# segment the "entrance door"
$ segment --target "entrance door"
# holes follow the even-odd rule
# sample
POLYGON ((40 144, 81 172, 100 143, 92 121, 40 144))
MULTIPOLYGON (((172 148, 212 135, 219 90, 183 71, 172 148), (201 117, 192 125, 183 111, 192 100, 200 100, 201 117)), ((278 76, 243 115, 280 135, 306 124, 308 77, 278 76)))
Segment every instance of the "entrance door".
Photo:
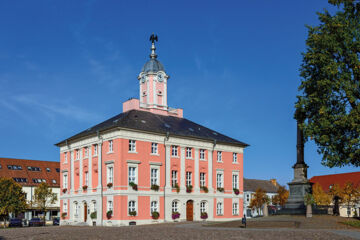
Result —
POLYGON ((186 217, 187 221, 193 221, 193 202, 194 201, 191 200, 187 201, 186 206, 186 217))
POLYGON ((84 222, 87 222, 87 211, 88 213, 87 209, 87 205, 88 204, 84 203, 84 222))

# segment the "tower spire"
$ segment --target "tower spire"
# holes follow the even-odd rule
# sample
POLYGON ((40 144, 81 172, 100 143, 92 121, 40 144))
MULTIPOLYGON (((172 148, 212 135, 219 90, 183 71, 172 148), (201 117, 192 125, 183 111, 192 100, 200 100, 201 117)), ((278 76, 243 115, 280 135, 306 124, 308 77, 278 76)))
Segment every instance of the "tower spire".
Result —
POLYGON ((155 45, 155 41, 158 41, 158 36, 153 33, 150 37, 150 41, 152 42, 151 51, 150 57, 151 59, 155 59, 157 58, 157 54, 155 52, 156 48, 155 45))

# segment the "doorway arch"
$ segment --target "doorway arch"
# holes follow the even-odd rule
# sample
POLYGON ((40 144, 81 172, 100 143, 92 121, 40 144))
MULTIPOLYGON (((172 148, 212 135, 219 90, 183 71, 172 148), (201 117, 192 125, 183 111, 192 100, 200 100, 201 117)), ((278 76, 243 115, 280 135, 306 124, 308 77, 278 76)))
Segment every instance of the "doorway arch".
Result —
POLYGON ((85 221, 83 222, 87 222, 87 219, 88 215, 87 217, 88 211, 88 207, 86 202, 83 203, 84 207, 84 216, 83 214, 84 218, 83 220, 85 221))

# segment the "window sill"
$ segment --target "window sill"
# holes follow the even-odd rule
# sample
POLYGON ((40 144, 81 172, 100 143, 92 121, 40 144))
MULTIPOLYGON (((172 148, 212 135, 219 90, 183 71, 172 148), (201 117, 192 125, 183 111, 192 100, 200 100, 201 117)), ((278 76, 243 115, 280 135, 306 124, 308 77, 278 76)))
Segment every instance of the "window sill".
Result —
POLYGON ((128 153, 137 154, 139 152, 133 151, 128 151, 128 153))
POLYGON ((154 156, 161 156, 157 153, 152 153, 149 155, 154 156))
POLYGON ((240 164, 237 162, 232 162, 232 164, 240 164))
POLYGON ((223 161, 217 161, 217 163, 223 163, 223 161))
POLYGON ((225 216, 222 214, 217 214, 217 216, 225 216))
POLYGON ((97 157, 99 155, 95 154, 97 155, 93 155, 93 157, 97 157))
POLYGON ((192 160, 194 159, 190 157, 186 157, 187 160, 192 160))
POLYGON ((106 153, 108 154, 113 154, 115 152, 113 151, 109 152, 106 153))
POLYGON ((200 161, 208 161, 205 159, 200 159, 200 161))
POLYGON ((178 156, 173 156, 172 154, 171 158, 181 158, 178 156))

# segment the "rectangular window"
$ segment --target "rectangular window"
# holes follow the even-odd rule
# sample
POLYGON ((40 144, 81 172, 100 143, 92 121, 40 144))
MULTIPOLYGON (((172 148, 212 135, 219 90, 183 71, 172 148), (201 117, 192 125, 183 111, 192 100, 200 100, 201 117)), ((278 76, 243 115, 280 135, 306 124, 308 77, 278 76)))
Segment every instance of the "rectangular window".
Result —
POLYGON ((237 174, 233 174, 232 178, 233 182, 233 189, 238 189, 239 188, 238 179, 238 175, 237 174))
POLYGON ((76 159, 79 160, 80 158, 80 151, 78 148, 76 151, 76 159))
POLYGON ((204 149, 200 149, 200 160, 205 160, 205 150, 204 149))
POLYGON ((206 202, 202 201, 200 204, 200 213, 208 212, 206 210, 206 202))
POLYGON ((68 211, 67 204, 65 201, 63 204, 63 212, 67 213, 68 211))
POLYGON ((132 183, 136 183, 136 167, 129 167, 129 184, 132 183))
POLYGON ((186 150, 186 158, 192 158, 192 148, 187 147, 186 150))
POLYGON ((111 152, 109 153, 113 152, 113 142, 114 141, 110 140, 107 142, 109 143, 109 147, 108 152, 111 152))
POLYGON ((128 208, 129 214, 131 212, 135 212, 136 210, 136 202, 134 201, 129 201, 129 204, 128 208))
POLYGON ((108 167, 108 183, 113 183, 113 167, 108 167))
POLYGON ((65 189, 66 188, 67 190, 68 186, 68 178, 67 174, 63 174, 63 188, 65 189))
POLYGON ((223 213, 223 211, 222 202, 218 202, 217 204, 217 208, 216 209, 217 215, 222 215, 223 213))
POLYGON ((136 141, 134 140, 129 140, 129 152, 136 152, 136 141))
POLYGON ((108 211, 113 211, 113 202, 112 201, 108 201, 108 211))
POLYGON ((192 185, 192 172, 186 172, 186 186, 188 186, 192 185))
POLYGON ((151 154, 158 154, 158 144, 156 143, 152 143, 151 146, 151 154))
POLYGON ((88 157, 88 151, 89 153, 88 148, 89 147, 85 147, 84 152, 85 157, 88 157))
POLYGON ((89 184, 89 173, 87 172, 85 172, 85 185, 88 186, 89 184))
POLYGON ((250 194, 247 194, 246 197, 246 201, 249 202, 250 200, 250 194))
POLYGON ((49 172, 50 172, 50 168, 46 168, 46 171, 49 172))
POLYGON ((151 204, 151 213, 156 212, 158 212, 158 205, 157 201, 152 201, 151 204))
POLYGON ((222 152, 221 151, 217 151, 217 162, 222 162, 222 152))
POLYGON ((151 171, 151 185, 159 185, 158 182, 158 169, 156 169, 152 168, 151 171))
POLYGON ((67 163, 67 153, 65 151, 64 156, 64 163, 67 163))
POLYGON ((93 155, 96 156, 97 156, 98 152, 98 146, 96 143, 94 146, 94 151, 93 155))
POLYGON ((233 207, 232 212, 233 215, 238 215, 239 214, 238 209, 238 203, 233 203, 233 207))
POLYGON ((178 155, 178 146, 171 146, 172 154, 172 156, 177 157, 178 155))
POLYGON ((200 175, 200 187, 202 187, 206 186, 205 177, 205 173, 201 172, 200 175))
POLYGON ((172 187, 175 187, 178 181, 177 178, 177 171, 176 170, 172 170, 172 187))
POLYGON ((233 163, 237 163, 237 153, 233 153, 233 163))
POLYGON ((177 201, 173 201, 172 204, 172 210, 173 214, 174 212, 178 212, 178 202, 177 201))
POLYGON ((223 174, 221 173, 217 173, 217 175, 215 176, 217 176, 216 180, 217 186, 217 188, 222 188, 223 186, 223 180, 222 182, 223 177, 222 179, 223 174))

